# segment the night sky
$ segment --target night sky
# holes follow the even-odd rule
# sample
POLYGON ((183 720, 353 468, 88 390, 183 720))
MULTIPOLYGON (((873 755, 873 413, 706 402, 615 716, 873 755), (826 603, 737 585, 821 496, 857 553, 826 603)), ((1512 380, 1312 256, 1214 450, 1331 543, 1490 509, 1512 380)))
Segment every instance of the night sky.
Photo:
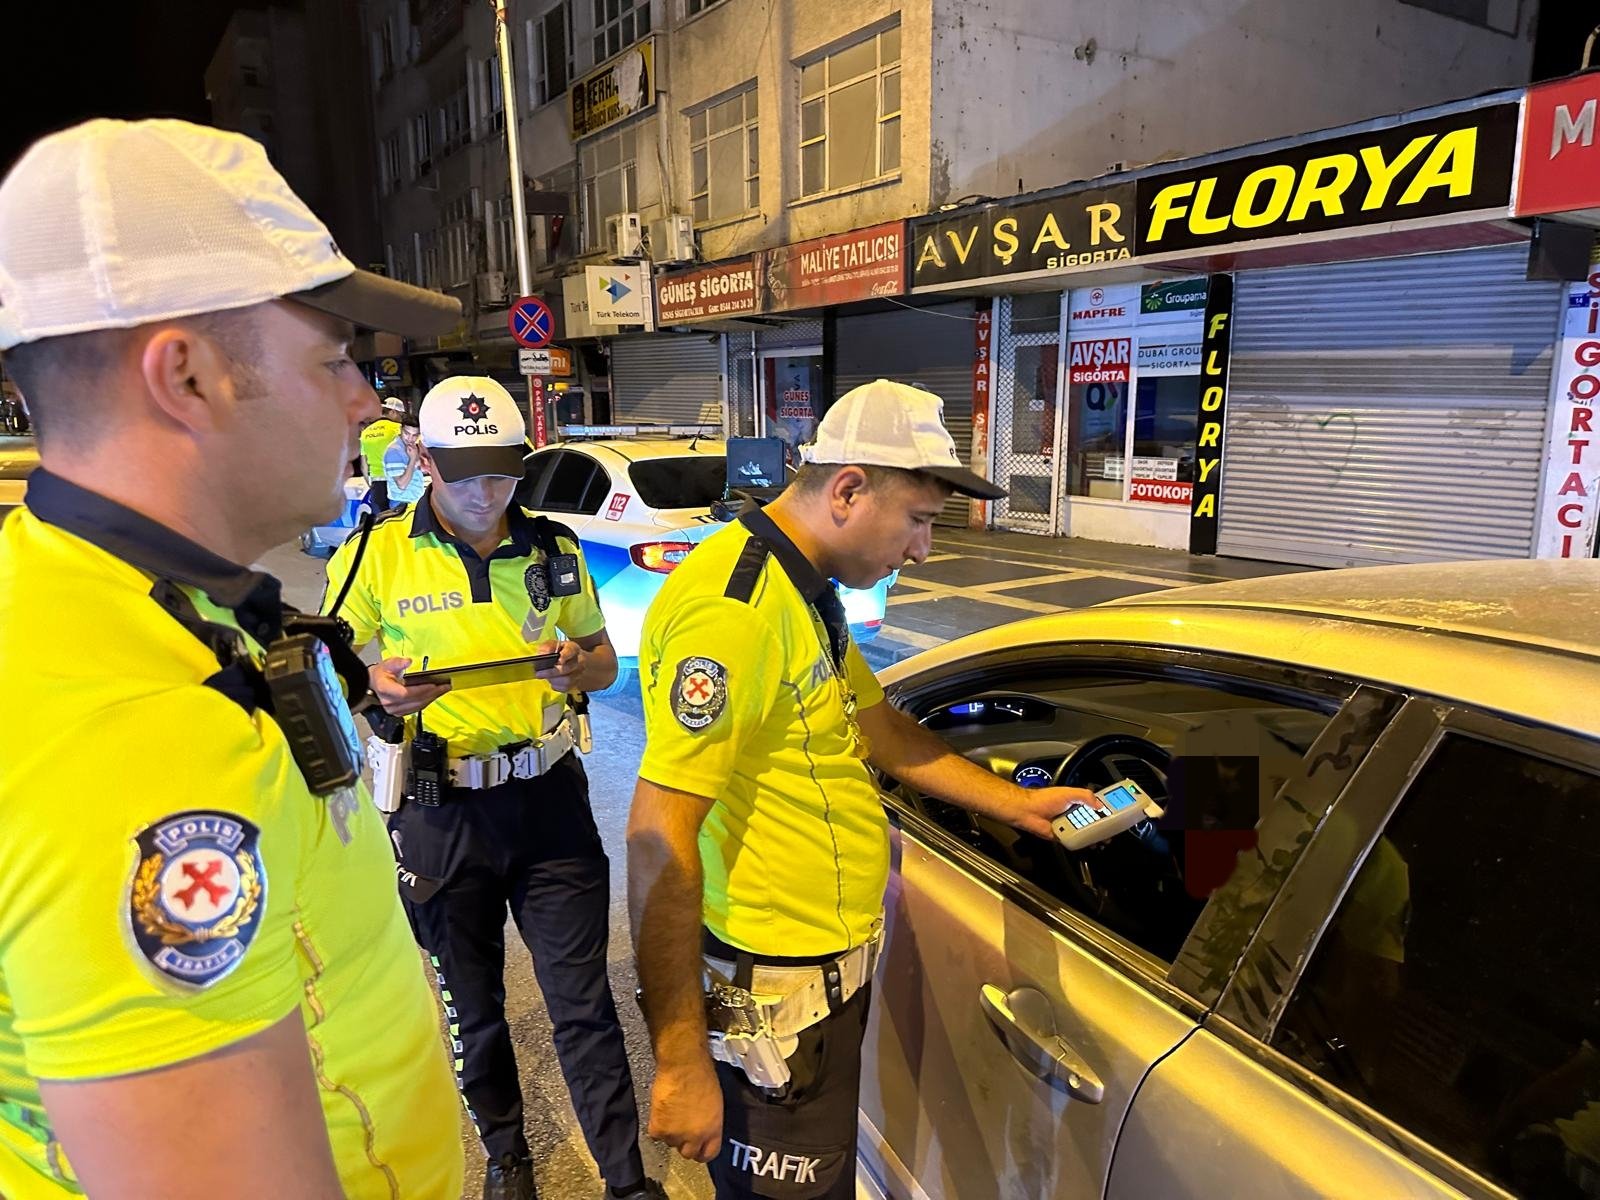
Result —
POLYGON ((0 175, 29 143, 41 134, 93 116, 173 116, 204 121, 210 117, 203 84, 204 71, 235 8, 266 7, 266 3, 230 3, 225 0, 98 0, 86 5, 64 0, 30 0, 25 4, 8 4, 0 30, 0 175))

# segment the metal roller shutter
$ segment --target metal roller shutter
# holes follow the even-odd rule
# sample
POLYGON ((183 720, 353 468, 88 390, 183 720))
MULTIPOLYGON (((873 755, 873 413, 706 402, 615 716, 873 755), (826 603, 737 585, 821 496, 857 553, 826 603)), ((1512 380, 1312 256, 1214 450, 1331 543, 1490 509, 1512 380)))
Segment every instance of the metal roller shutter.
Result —
MULTIPOLYGON (((974 332, 974 307, 971 301, 918 309, 901 309, 893 312, 840 317, 837 321, 835 383, 837 394, 881 377, 920 386, 940 396, 944 402, 944 419, 964 463, 971 463, 974 332)), ((946 506, 938 524, 965 528, 969 522, 970 500, 956 496, 946 506)))
POLYGON ((674 424, 701 424, 721 429, 723 409, 723 363, 722 334, 673 335, 658 334, 615 339, 611 344, 611 401, 613 422, 652 422, 674 424))
POLYGON ((1560 284, 1525 280, 1526 245, 1251 273, 1237 277, 1219 532, 1220 554, 1329 567, 1531 555, 1555 334, 1560 314, 1560 284))

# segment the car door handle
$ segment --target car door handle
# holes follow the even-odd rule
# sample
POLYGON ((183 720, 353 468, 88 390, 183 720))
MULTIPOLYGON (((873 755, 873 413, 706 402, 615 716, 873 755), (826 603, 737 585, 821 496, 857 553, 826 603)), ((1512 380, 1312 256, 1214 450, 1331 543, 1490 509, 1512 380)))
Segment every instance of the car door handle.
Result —
POLYGON ((1054 1017, 1047 998, 1034 988, 1020 988, 1007 993, 994 984, 983 984, 980 993, 980 1002, 986 1016, 1005 1042, 1012 1054, 1037 1078, 1059 1082, 1072 1097, 1090 1104, 1098 1104, 1104 1099, 1104 1085, 1078 1053, 1055 1032, 1054 1017))

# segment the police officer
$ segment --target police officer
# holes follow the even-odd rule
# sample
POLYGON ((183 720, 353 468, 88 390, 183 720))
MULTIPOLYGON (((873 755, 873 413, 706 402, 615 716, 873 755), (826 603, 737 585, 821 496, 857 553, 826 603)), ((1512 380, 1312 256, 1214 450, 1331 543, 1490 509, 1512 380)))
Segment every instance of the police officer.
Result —
POLYGON ((384 512, 398 499, 391 501, 389 478, 386 469, 386 454, 402 434, 402 423, 407 413, 407 406, 401 398, 390 395, 382 400, 382 415, 364 428, 360 438, 361 461, 368 483, 375 512, 384 512))
MULTIPOLYGON (((590 808, 586 778, 575 745, 569 695, 608 686, 618 666, 576 535, 511 502, 524 468, 525 424, 510 394, 490 378, 453 376, 430 389, 419 412, 424 464, 433 482, 419 502, 376 523, 342 609, 361 643, 377 635, 384 661, 372 668, 372 686, 390 714, 409 717, 412 775, 441 739, 451 781, 436 804, 415 788, 389 821, 399 859, 402 896, 419 943, 433 959, 450 1011, 459 1083, 489 1158, 484 1197, 524 1198, 535 1195, 517 1068, 504 1011, 504 929, 508 906, 532 958, 554 1027, 555 1046, 587 1143, 614 1198, 665 1195, 643 1172, 633 1084, 607 973, 609 866, 590 808), (534 680, 458 690, 405 680, 406 670, 496 661, 554 651, 561 657, 534 680)), ((362 539, 355 535, 329 560, 329 604, 343 589, 362 539)))
MULTIPOLYGON (((463 1163, 435 1003, 393 891, 390 839, 359 785, 329 788, 261 669, 268 647, 308 649, 313 634, 287 639, 278 581, 244 565, 339 510, 346 468, 378 403, 349 354, 354 325, 432 337, 458 319, 455 301, 359 272, 249 138, 175 121, 97 121, 44 138, 0 182, 0 349, 35 418, 42 466, 0 533, 0 672, 5 689, 0 766, 0 1194, 13 1198, 438 1197, 459 1195, 463 1163)), ((328 735, 351 721, 331 698, 316 727, 328 735)))
POLYGON ((936 395, 882 379, 847 392, 824 417, 795 481, 766 511, 747 509, 738 521, 704 541, 670 576, 646 616, 640 659, 647 742, 629 823, 629 890, 643 1004, 658 1062, 649 1132, 689 1158, 709 1162, 718 1197, 853 1197, 860 1054, 888 871, 887 821, 868 764, 921 791, 1049 838, 1051 818, 1093 794, 1065 787, 1030 791, 982 770, 890 706, 850 637, 833 580, 862 589, 930 551, 932 524, 952 491, 994 499, 1004 492, 961 467, 936 395), (708 1048, 706 979, 711 991, 717 1062, 708 1048))

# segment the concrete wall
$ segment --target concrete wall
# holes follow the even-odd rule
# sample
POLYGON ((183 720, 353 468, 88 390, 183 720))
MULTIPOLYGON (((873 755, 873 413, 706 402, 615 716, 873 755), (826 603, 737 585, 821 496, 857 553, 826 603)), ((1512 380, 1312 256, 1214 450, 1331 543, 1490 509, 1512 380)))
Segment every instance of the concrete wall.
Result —
POLYGON ((1506 36, 1394 0, 1119 0, 934 0, 930 201, 934 205, 970 195, 1003 196, 1103 174, 1119 163, 1131 167, 1350 122, 1528 82, 1537 0, 1524 0, 1519 37, 1506 36))
POLYGON ((750 80, 759 79, 761 187, 760 214, 702 231, 703 254, 712 259, 867 225, 925 210, 929 193, 929 100, 933 7, 929 0, 729 0, 705 13, 680 23, 672 32, 666 73, 670 86, 668 125, 674 185, 686 212, 691 179, 687 111, 750 80), (902 99, 900 180, 821 199, 799 200, 799 73, 794 64, 898 13, 901 25, 902 99))

